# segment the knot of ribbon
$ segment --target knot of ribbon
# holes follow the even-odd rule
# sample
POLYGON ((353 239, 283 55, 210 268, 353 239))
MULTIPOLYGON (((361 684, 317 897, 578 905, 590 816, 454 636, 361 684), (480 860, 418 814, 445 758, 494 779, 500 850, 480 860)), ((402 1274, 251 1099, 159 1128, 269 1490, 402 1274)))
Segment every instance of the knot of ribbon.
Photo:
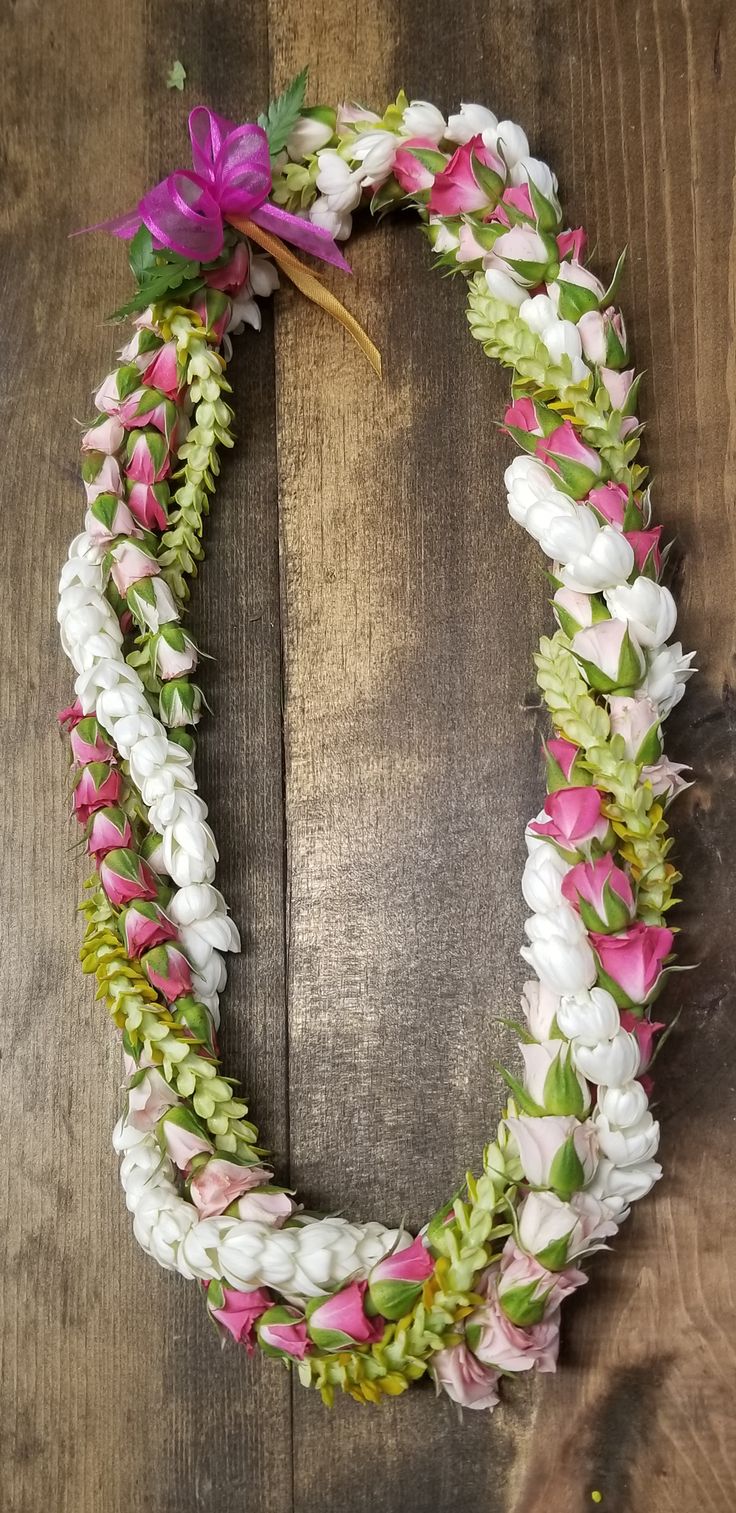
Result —
POLYGON ((284 242, 350 273, 350 267, 328 231, 270 202, 272 178, 268 136, 255 122, 238 126, 202 105, 191 110, 188 123, 194 169, 177 169, 145 193, 134 210, 91 227, 130 240, 143 221, 158 247, 167 247, 188 260, 205 263, 215 260, 223 250, 225 222, 232 224, 261 245, 302 292, 336 318, 349 330, 380 376, 380 356, 362 328, 335 296, 322 287, 316 274, 299 262, 284 242))

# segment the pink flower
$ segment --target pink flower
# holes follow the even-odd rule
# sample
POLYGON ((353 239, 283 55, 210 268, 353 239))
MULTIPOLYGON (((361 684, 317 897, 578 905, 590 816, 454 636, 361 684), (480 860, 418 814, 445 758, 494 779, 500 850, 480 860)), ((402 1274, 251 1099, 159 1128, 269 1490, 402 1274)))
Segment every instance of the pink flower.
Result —
POLYGON ((639 1072, 644 1072, 650 1065, 653 1054, 655 1036, 666 1027, 663 1022, 654 1022, 646 1018, 640 1018, 628 1010, 622 1010, 620 1017, 623 1028, 636 1036, 639 1047, 640 1061, 639 1072))
POLYGON ((612 733, 621 737, 624 741, 626 759, 633 761, 642 760, 640 753, 644 748, 644 755, 658 756, 661 750, 660 721, 658 710, 649 697, 614 696, 609 699, 609 713, 612 733))
POLYGON ((615 1234, 618 1226, 604 1203, 587 1192, 576 1192, 568 1202, 549 1191, 528 1192, 518 1212, 520 1248, 534 1257, 549 1271, 563 1270, 569 1262, 600 1247, 603 1241, 615 1234))
POLYGON ((173 442, 177 418, 177 410, 173 402, 155 389, 145 386, 131 392, 120 405, 118 413, 121 420, 126 429, 148 427, 152 427, 173 442))
POLYGON ((641 682, 645 668, 644 658, 640 648, 630 631, 626 621, 617 619, 605 619, 597 622, 575 634, 572 639, 572 650, 581 663, 583 672, 589 685, 600 692, 610 693, 617 689, 636 687, 641 682))
POLYGON ((191 969, 188 960, 177 946, 167 943, 148 950, 141 959, 141 964, 151 985, 159 991, 170 1004, 182 995, 190 993, 192 989, 191 969))
POLYGON ((554 1312, 566 1296, 587 1282, 585 1274, 570 1266, 561 1271, 551 1272, 537 1262, 535 1258, 519 1250, 511 1236, 505 1246, 500 1265, 500 1273, 497 1283, 497 1295, 501 1308, 511 1322, 523 1327, 539 1323, 545 1315, 554 1312))
POLYGON ((80 823, 85 824, 96 810, 115 804, 120 795, 122 787, 122 779, 118 769, 101 762, 93 762, 81 769, 74 788, 73 801, 76 816, 80 823))
POLYGON ((508 228, 512 223, 507 207, 511 208, 517 215, 534 221, 536 216, 532 203, 528 182, 518 186, 510 186, 505 189, 499 203, 488 218, 492 223, 499 223, 508 228))
POLYGON ((71 705, 60 711, 57 717, 58 722, 61 728, 68 732, 72 731, 80 722, 85 717, 83 709, 78 697, 71 705))
POLYGON ((422 1237, 417 1237, 409 1246, 385 1256, 372 1269, 369 1276, 369 1287, 371 1303, 385 1319, 399 1319, 408 1313, 421 1292, 424 1283, 433 1274, 435 1262, 422 1237))
POLYGON ((626 538, 631 545, 634 552, 636 566, 639 572, 643 572, 649 559, 657 577, 659 577, 661 566, 661 560, 660 539, 663 527, 658 526, 647 530, 625 532, 626 538))
POLYGON ((556 239, 559 253, 561 259, 569 258, 580 263, 584 258, 587 242, 587 235, 583 228, 577 228, 573 230, 567 230, 559 234, 556 239))
POLYGON ((219 344, 222 340, 229 326, 232 314, 232 303, 224 293, 210 287, 199 290, 191 299, 191 308, 200 318, 204 326, 210 334, 210 339, 219 344))
POLYGON ((607 933, 624 929, 634 916, 636 905, 629 877, 623 870, 615 865, 612 854, 608 854, 593 861, 581 862, 572 867, 562 880, 561 894, 580 914, 587 929, 607 933))
POLYGON ((253 1353, 256 1322, 273 1303, 273 1296, 266 1288, 259 1288, 243 1291, 221 1286, 219 1287, 225 1301, 218 1308, 210 1300, 209 1289, 214 1290, 214 1284, 208 1282, 208 1309, 212 1317, 229 1332, 238 1344, 244 1344, 249 1353, 253 1353))
POLYGON ((456 150, 444 170, 435 177, 430 193, 428 205, 430 213, 447 216, 489 208, 500 195, 505 177, 505 167, 500 158, 484 146, 482 136, 475 136, 456 150), (492 198, 486 187, 480 184, 474 172, 473 162, 474 158, 498 178, 498 193, 492 198))
POLYGON ((560 624, 567 634, 572 635, 579 629, 589 627, 593 622, 593 602, 589 594, 563 587, 555 591, 552 602, 560 624))
POLYGON ((574 1115, 534 1117, 523 1115, 518 1117, 508 1117, 505 1122, 516 1142, 523 1171, 527 1181, 533 1187, 553 1188, 561 1197, 567 1198, 591 1180, 597 1166, 597 1136, 592 1122, 580 1122, 574 1115))
POLYGON ((176 938, 176 927, 159 906, 154 903, 138 900, 129 905, 120 917, 119 925, 128 955, 132 958, 138 958, 145 951, 176 938))
POLYGON ((546 746, 546 752, 558 766, 566 782, 570 783, 574 765, 580 751, 579 747, 566 739, 559 737, 547 739, 546 746))
POLYGON ((153 351, 142 369, 146 386, 157 390, 173 400, 178 399, 182 385, 182 376, 178 364, 176 342, 170 341, 153 351))
POLYGON ((555 243, 553 239, 544 235, 533 226, 518 223, 498 236, 489 255, 487 266, 512 275, 519 282, 531 288, 553 275, 557 268, 555 243))
POLYGON ((158 892, 158 883, 155 875, 142 859, 132 849, 120 848, 108 853, 100 864, 100 879, 105 892, 110 902, 116 907, 120 907, 136 899, 155 900, 158 892))
POLYGON ((229 1205, 251 1188, 268 1182, 273 1173, 257 1165, 242 1165, 220 1157, 214 1157, 201 1167, 191 1179, 190 1188, 191 1199, 196 1206, 202 1219, 222 1214, 229 1205))
POLYGON ((680 793, 692 785, 681 777, 681 773, 691 770, 687 764, 673 762, 668 758, 663 756, 657 763, 642 766, 641 775, 642 781, 649 782, 655 795, 665 797, 668 803, 680 793))
POLYGON ((328 1350, 348 1349, 354 1344, 369 1344, 381 1339, 385 1329, 385 1321, 381 1318, 369 1318, 364 1311, 364 1300, 367 1289, 367 1282, 352 1282, 326 1298, 311 1300, 307 1305, 307 1326, 310 1337, 318 1347, 328 1350))
POLYGON ((634 1008, 649 1002, 655 994, 662 974, 662 964, 671 952, 674 940, 673 932, 665 927, 646 924, 638 921, 622 935, 591 934, 590 939, 600 963, 599 982, 612 993, 619 1007, 634 1008))
POLYGON ((152 554, 129 540, 125 540, 112 549, 111 576, 121 596, 125 596, 132 584, 143 578, 157 576, 160 572, 159 564, 152 554))
POLYGON ((552 1311, 538 1324, 523 1328, 512 1323, 499 1305, 493 1281, 491 1277, 476 1290, 486 1293, 487 1301, 468 1318, 465 1328, 466 1337, 473 1352, 480 1361, 500 1372, 514 1372, 535 1369, 541 1372, 552 1372, 556 1370, 559 1347, 559 1309, 552 1311))
POLYGON ((416 148, 436 153, 437 145, 434 140, 424 137, 415 137, 404 140, 395 157, 393 172, 401 188, 408 194, 414 194, 424 189, 431 187, 435 179, 435 173, 423 165, 419 158, 414 155, 411 149, 416 148))
POLYGON ((529 433, 541 438, 543 433, 537 417, 534 401, 527 397, 523 397, 516 400, 507 407, 504 417, 504 426, 529 433))
POLYGON ((176 624, 162 626, 155 639, 154 663, 156 672, 162 681, 174 680, 185 676, 196 668, 198 660, 197 648, 191 637, 176 624))
POLYGON ((562 475, 575 494, 575 498, 582 498, 588 493, 595 478, 600 475, 602 468, 601 458, 597 452, 582 441, 577 430, 570 421, 565 421, 547 436, 540 437, 535 446, 535 452, 538 458, 553 470, 562 475))
POLYGON ((278 1189, 265 1187, 250 1190, 236 1202, 237 1213, 241 1219, 268 1224, 275 1228, 280 1228, 294 1211, 296 1205, 288 1193, 278 1189))
POLYGON ((94 717, 90 716, 79 721, 72 730, 70 736, 71 751, 75 762, 82 764, 98 761, 108 761, 114 758, 114 749, 94 717))
POLYGON ((544 838, 555 842, 565 850, 574 852, 589 848, 595 840, 601 844, 609 838, 609 823, 601 808, 602 792, 593 786, 562 788, 548 795, 544 805, 545 821, 532 821, 528 828, 534 833, 544 838))
POLYGON ((257 1326, 258 1339, 267 1354, 284 1355, 300 1360, 304 1359, 311 1348, 307 1333, 307 1326, 303 1315, 296 1308, 285 1305, 278 1305, 262 1314, 257 1326))
POLYGON ((451 1399, 462 1407, 474 1410, 493 1409, 499 1401, 497 1386, 499 1373, 482 1364, 464 1342, 433 1353, 430 1359, 431 1368, 437 1384, 451 1399))
POLYGON ((204 274, 205 282, 212 288, 220 290, 230 295, 238 294, 248 279, 249 267, 248 251, 245 241, 237 241, 228 261, 222 266, 204 274))
POLYGON ((602 366, 600 370, 600 378, 607 393, 613 408, 620 411, 625 408, 635 377, 635 369, 620 371, 602 366))
POLYGON ((213 1147, 211 1143, 202 1133, 193 1117, 185 1106, 181 1105, 170 1112, 165 1113, 159 1124, 160 1136, 167 1154, 180 1171, 187 1173, 192 1162, 197 1156, 212 1153, 213 1147))
POLYGON ((128 1092, 128 1104, 127 1123, 135 1129, 145 1133, 152 1131, 166 1112, 180 1103, 179 1098, 157 1069, 152 1068, 134 1074, 135 1079, 128 1092))
POLYGON ((98 454, 90 454, 91 467, 83 463, 82 472, 87 503, 91 505, 100 494, 121 494, 122 488, 120 469, 117 459, 111 456, 102 457, 98 454))
POLYGON ((171 463, 169 447, 165 438, 157 430, 131 430, 128 435, 128 441, 126 451, 126 474, 129 479, 150 485, 162 481, 170 471, 171 463))
POLYGON ((111 414, 86 431, 82 437, 81 446, 82 451, 95 451, 108 455, 112 455, 117 452, 122 444, 125 430, 117 416, 111 414))
POLYGON ((87 851, 97 865, 112 850, 131 847, 133 840, 133 831, 127 816, 122 809, 115 807, 106 807, 93 812, 87 838, 87 851))
POLYGON ((91 539, 103 544, 113 540, 119 536, 136 535, 136 522, 132 513, 125 501, 114 494, 98 494, 85 515, 85 527, 91 539))
POLYGON ((608 309, 604 311, 592 310, 583 314, 577 324, 584 355, 591 363, 616 369, 623 366, 627 352, 627 339, 622 314, 618 311, 608 309))
POLYGON ((607 523, 622 530, 628 498, 628 490, 621 485, 610 481, 592 489, 586 500, 607 523))
POLYGON ((169 489, 166 483, 151 484, 143 482, 133 481, 128 483, 127 492, 127 502, 132 515, 145 529, 165 531, 168 522, 167 510, 169 499, 169 489))

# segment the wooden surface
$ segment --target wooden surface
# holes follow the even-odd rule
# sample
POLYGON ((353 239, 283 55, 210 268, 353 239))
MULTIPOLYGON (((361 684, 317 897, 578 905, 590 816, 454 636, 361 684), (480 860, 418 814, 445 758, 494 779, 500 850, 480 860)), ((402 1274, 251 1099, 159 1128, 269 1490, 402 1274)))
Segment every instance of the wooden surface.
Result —
MULTIPOLYGON (((2 1509, 22 1513, 584 1513, 600 1490, 604 1513, 728 1513, 734 1506, 733 1118, 734 704, 736 361, 734 357, 736 14, 716 0, 517 0, 512 4, 319 0, 125 0, 14 0, 0 14, 2 117, 2 526, 3 940, 2 1389, 2 1509), (53 623, 58 564, 82 517, 74 420, 89 414, 91 386, 108 368, 117 335, 101 323, 127 286, 122 249, 101 237, 68 242, 67 231, 123 207, 185 155, 185 111, 201 99, 234 118, 250 117, 308 59, 316 98, 385 102, 400 85, 447 108, 474 98, 525 124, 535 149, 556 167, 572 222, 588 223, 602 270, 630 243, 623 299, 638 364, 649 371, 643 399, 658 514, 684 554, 677 576, 683 639, 698 646, 700 674, 671 725, 671 755, 694 761, 699 785, 676 814, 686 882, 684 957, 703 966, 675 983, 666 1006, 683 1012, 658 1069, 666 1178, 567 1311, 562 1372, 512 1386, 494 1417, 456 1415, 424 1390, 375 1411, 340 1401, 331 1416, 275 1365, 219 1348, 194 1287, 161 1272, 134 1246, 108 1138, 120 1104, 118 1051, 75 961, 81 864, 66 816, 69 780, 52 717, 72 686, 53 623), (178 56, 189 74, 183 96, 165 90, 165 71, 178 56)), ((506 518, 501 477, 510 452, 494 428, 507 384, 467 336, 458 286, 429 277, 427 251, 407 220, 355 238, 348 301, 383 351, 385 382, 379 387, 344 333, 287 290, 233 362, 240 447, 225 469, 191 620, 213 657, 206 683, 218 716, 201 737, 201 776, 223 852, 221 880, 247 943, 232 973, 224 1041, 229 1068, 242 1076, 261 1129, 305 1199, 361 1216, 420 1222, 478 1156, 501 1103, 490 1063, 510 1046, 497 1018, 514 1012, 520 980, 522 826, 542 791, 531 652, 548 614, 536 549, 506 518)))

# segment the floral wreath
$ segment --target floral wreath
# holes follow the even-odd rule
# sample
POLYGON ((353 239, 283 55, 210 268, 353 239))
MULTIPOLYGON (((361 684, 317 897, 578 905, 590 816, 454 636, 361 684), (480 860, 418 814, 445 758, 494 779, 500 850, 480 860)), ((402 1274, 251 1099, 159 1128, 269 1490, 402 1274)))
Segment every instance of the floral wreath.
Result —
POLYGON ((107 229, 127 238, 138 291, 117 316, 135 315, 135 333, 94 398, 98 416, 81 440, 86 519, 62 569, 58 615, 63 646, 76 671, 75 703, 60 716, 71 740, 74 810, 96 871, 87 886, 82 960, 123 1039, 126 1099, 113 1139, 137 1241, 162 1265, 200 1283, 214 1325, 248 1347, 285 1361, 330 1404, 338 1387, 360 1401, 378 1402, 425 1376, 465 1408, 494 1408, 502 1374, 556 1369, 561 1301, 588 1280, 581 1265, 606 1242, 661 1175, 650 1066, 662 1042, 651 1008, 673 963, 674 932, 665 922, 679 875, 671 862, 666 810, 683 786, 682 767, 663 756, 662 727, 693 669, 674 634, 676 605, 661 579, 666 557, 639 461, 638 385, 615 298, 622 258, 607 289, 585 264, 586 232, 564 228, 554 173, 531 154, 522 128, 473 103, 446 119, 434 105, 400 96, 382 116, 355 106, 305 108, 306 72, 255 123, 237 127, 200 106, 189 117, 194 168, 173 173, 107 229), (505 472, 509 510, 546 554, 556 632, 542 639, 534 661, 554 732, 544 745, 547 797, 527 829, 522 893, 531 911, 521 954, 536 976, 523 987, 522 1075, 502 1071, 510 1096, 479 1175, 471 1175, 419 1234, 304 1212, 274 1177, 237 1087, 220 1069, 217 1037, 226 952, 239 950, 238 932, 214 883, 218 851, 194 777, 194 730, 206 700, 192 677, 200 655, 183 619, 223 448, 233 445, 226 373, 233 333, 261 323, 258 303, 278 286, 276 266, 352 331, 376 369, 379 355, 356 322, 291 248, 346 268, 336 243, 350 236, 352 211, 367 201, 373 214, 412 206, 441 270, 464 275, 471 334, 514 375, 503 426, 521 450, 505 472))

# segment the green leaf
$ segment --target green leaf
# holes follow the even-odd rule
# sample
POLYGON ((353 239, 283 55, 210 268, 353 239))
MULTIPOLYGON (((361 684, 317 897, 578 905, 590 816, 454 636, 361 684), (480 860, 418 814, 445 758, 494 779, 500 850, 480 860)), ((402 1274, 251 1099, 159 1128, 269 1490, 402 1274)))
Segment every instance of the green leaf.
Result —
POLYGON ((180 60, 176 59, 172 64, 166 78, 166 87, 170 89, 175 89, 182 93, 187 75, 184 67, 180 60))
POLYGON ((156 265, 156 261, 151 233, 147 226, 141 224, 130 244, 129 255, 129 264, 137 283, 141 285, 147 275, 156 265))
POLYGON ((265 131, 268 137, 270 154, 273 158, 282 151, 291 132, 299 119, 304 101, 308 77, 308 68, 304 68, 288 86, 284 92, 269 104, 267 113, 258 116, 258 123, 265 131))

